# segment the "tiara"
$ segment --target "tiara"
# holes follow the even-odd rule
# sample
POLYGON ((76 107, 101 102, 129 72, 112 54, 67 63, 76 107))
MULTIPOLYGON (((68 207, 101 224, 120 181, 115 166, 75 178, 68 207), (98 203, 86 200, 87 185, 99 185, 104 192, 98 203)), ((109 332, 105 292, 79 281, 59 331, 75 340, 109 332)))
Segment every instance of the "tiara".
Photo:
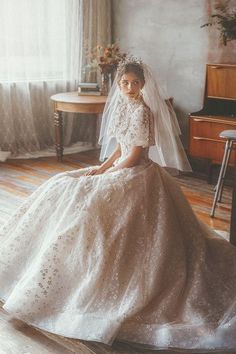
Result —
POLYGON ((141 67, 143 70, 143 64, 142 60, 136 57, 131 55, 132 56, 128 56, 121 60, 118 65, 117 70, 118 73, 123 70, 124 67, 129 64, 135 65, 141 67))

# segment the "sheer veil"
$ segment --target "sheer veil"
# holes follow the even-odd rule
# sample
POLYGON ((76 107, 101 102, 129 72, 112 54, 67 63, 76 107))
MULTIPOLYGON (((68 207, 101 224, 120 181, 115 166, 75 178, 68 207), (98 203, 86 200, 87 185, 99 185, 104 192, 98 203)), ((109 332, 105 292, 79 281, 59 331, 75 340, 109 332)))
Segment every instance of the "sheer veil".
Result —
MULTIPOLYGON (((191 171, 191 167, 189 163, 179 136, 181 133, 177 119, 172 105, 164 98, 163 93, 149 67, 145 64, 135 58, 125 58, 125 62, 130 63, 134 62, 142 66, 145 79, 145 84, 142 91, 144 101, 150 109, 153 116, 154 126, 155 144, 149 148, 149 158, 160 165, 164 167, 174 168, 183 171, 191 171)), ((113 123, 113 119, 112 119, 119 108, 119 103, 120 91, 118 83, 118 76, 117 73, 107 99, 103 114, 99 139, 99 144, 102 145, 101 148, 100 160, 102 161, 112 153, 116 145, 116 140, 109 135, 108 126, 113 123)))

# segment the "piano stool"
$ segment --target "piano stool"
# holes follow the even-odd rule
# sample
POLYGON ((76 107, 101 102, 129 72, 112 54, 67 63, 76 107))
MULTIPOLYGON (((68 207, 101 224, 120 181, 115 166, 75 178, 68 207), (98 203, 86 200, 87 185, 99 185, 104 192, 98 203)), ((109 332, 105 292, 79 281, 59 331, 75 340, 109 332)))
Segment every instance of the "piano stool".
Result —
POLYGON ((225 147, 224 152, 223 159, 222 161, 218 179, 215 189, 215 193, 212 207, 210 216, 214 218, 215 210, 216 206, 218 202, 221 202, 224 184, 225 177, 230 156, 231 152, 234 148, 234 144, 236 141, 236 130, 223 130, 219 135, 220 138, 226 139, 225 147))

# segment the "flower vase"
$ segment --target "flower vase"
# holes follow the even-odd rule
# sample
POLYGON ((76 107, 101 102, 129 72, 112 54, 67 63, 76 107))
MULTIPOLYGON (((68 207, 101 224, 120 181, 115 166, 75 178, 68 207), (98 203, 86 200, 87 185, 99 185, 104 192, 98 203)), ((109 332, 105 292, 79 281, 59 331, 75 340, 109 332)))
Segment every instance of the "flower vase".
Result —
POLYGON ((110 87, 110 74, 106 72, 102 72, 101 75, 101 95, 106 96, 108 95, 110 87))

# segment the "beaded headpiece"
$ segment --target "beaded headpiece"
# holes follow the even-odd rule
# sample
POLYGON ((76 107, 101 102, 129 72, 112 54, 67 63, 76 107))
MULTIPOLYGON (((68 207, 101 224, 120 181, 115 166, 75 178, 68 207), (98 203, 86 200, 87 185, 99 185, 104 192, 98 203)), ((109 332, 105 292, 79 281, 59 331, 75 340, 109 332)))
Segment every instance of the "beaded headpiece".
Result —
POLYGON ((140 66, 142 70, 143 68, 143 64, 142 60, 137 58, 138 57, 132 56, 128 56, 126 57, 119 62, 117 69, 117 71, 118 75, 121 71, 122 72, 126 65, 131 64, 140 68, 140 66))

